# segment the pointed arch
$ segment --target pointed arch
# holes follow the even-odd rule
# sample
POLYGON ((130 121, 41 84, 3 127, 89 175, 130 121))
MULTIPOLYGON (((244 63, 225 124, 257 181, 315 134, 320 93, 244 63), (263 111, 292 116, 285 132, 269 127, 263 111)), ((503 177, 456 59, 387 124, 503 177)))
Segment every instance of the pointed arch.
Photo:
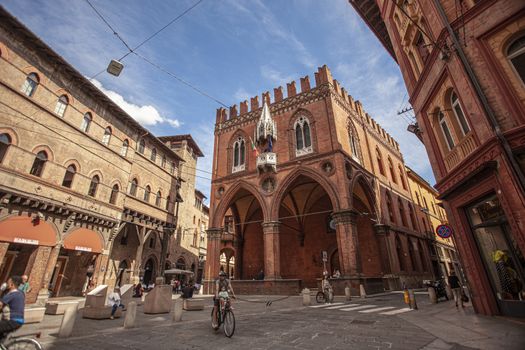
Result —
POLYGON ((349 207, 352 208, 354 207, 354 199, 352 194, 356 192, 357 186, 359 186, 362 188, 367 200, 370 207, 373 210, 374 218, 377 219, 378 213, 377 202, 375 193, 372 185, 368 179, 363 172, 360 171, 355 174, 349 187, 350 192, 349 201, 349 207))

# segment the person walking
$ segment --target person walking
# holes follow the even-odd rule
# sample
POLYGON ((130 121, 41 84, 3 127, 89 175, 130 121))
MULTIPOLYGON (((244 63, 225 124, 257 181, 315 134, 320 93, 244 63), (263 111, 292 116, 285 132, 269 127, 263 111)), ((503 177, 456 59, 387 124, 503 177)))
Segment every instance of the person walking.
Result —
POLYGON ((448 281, 449 285, 452 290, 454 296, 455 304, 456 308, 458 308, 458 300, 460 304, 463 309, 464 307, 462 296, 462 287, 458 277, 456 275, 454 271, 451 271, 449 276, 448 277, 448 281))
POLYGON ((120 307, 124 310, 124 306, 121 302, 120 289, 119 287, 115 287, 114 290, 109 296, 108 300, 111 307, 112 307, 110 319, 114 320, 114 316, 119 306, 120 307))

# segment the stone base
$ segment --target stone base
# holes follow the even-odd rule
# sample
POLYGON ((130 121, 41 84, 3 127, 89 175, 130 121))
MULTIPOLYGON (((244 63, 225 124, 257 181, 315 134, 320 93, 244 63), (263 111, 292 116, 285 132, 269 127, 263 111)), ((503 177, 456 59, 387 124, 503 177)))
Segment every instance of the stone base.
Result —
POLYGON ((34 323, 39 323, 43 320, 46 309, 45 307, 36 306, 30 306, 25 308, 24 313, 24 322, 25 324, 34 323))
POLYGON ((144 313, 149 314, 154 314, 169 313, 171 308, 172 298, 172 285, 156 285, 153 290, 148 293, 145 298, 143 309, 144 313))
MULTIPOLYGON (((274 280, 233 280, 231 281, 235 294, 242 295, 299 295, 302 288, 302 281, 298 279, 276 279, 274 280)), ((204 280, 203 282, 204 294, 214 294, 215 281, 204 280)))
POLYGON ((191 298, 189 299, 184 299, 183 309, 189 311, 193 311, 204 310, 205 303, 205 299, 195 299, 191 298))
POLYGON ((82 308, 78 301, 69 300, 67 301, 60 301, 56 300, 58 301, 48 301, 45 305, 45 312, 46 314, 55 315, 64 314, 65 310, 70 307, 79 304, 78 308, 82 308))
MULTIPOLYGON (((87 307, 83 309, 82 313, 82 317, 84 318, 101 320, 102 319, 109 319, 111 315, 112 306, 106 306, 104 307, 87 307)), ((117 311, 115 313, 114 317, 119 319, 122 315, 122 309, 117 307, 117 311)))

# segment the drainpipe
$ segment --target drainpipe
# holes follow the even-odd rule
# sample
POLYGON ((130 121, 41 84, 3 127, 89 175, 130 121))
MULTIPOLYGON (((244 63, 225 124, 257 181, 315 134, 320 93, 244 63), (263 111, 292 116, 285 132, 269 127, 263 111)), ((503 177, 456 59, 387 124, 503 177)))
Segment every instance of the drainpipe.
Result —
POLYGON ((525 176, 519 166, 512 152, 510 145, 502 132, 499 124, 493 111, 492 110, 475 74, 456 35, 449 22, 445 12, 439 0, 434 0, 434 3, 439 13, 439 14, 447 29, 461 61, 473 86, 478 97, 482 104, 483 109, 491 126, 494 131, 496 136, 504 151, 504 154, 509 162, 513 173, 517 178, 522 195, 525 194, 525 176))

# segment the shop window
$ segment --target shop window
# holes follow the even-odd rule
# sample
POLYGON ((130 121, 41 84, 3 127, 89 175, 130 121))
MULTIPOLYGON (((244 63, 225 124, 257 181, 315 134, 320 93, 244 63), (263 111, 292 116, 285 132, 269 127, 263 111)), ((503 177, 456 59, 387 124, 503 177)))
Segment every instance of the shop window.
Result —
POLYGON ((507 57, 511 63, 516 73, 520 78, 523 83, 525 83, 525 34, 515 40, 509 47, 507 51, 507 57))
POLYGON ((0 163, 2 163, 7 152, 12 142, 11 136, 9 134, 5 133, 1 134, 0 135, 0 163))
POLYGON ((63 180, 62 185, 63 186, 69 188, 73 187, 72 186, 72 183, 77 170, 75 166, 75 165, 72 164, 67 167, 63 180))
POLYGON ((48 156, 46 152, 45 151, 41 151, 39 152, 38 152, 35 158, 32 166, 30 170, 30 174, 36 176, 41 177, 46 163, 48 160, 48 156))
POLYGON ((88 191, 88 195, 95 198, 97 191, 100 180, 99 176, 97 175, 95 175, 91 180, 90 185, 88 191))
POLYGON ((26 96, 31 97, 33 96, 36 90, 39 83, 39 78, 37 74, 35 73, 30 73, 26 78, 22 87, 21 90, 26 96))
POLYGON ((112 189, 110 197, 110 204, 116 204, 117 199, 119 191, 119 187, 116 183, 112 188, 112 189))
POLYGON ((69 103, 68 97, 65 95, 61 95, 63 96, 60 96, 55 107, 55 114, 56 114, 61 117, 63 117, 66 109, 69 103))
POLYGON ((300 156, 314 152, 313 151, 311 139, 310 124, 308 119, 304 116, 300 116, 296 121, 294 125, 296 146, 296 156, 300 156))

